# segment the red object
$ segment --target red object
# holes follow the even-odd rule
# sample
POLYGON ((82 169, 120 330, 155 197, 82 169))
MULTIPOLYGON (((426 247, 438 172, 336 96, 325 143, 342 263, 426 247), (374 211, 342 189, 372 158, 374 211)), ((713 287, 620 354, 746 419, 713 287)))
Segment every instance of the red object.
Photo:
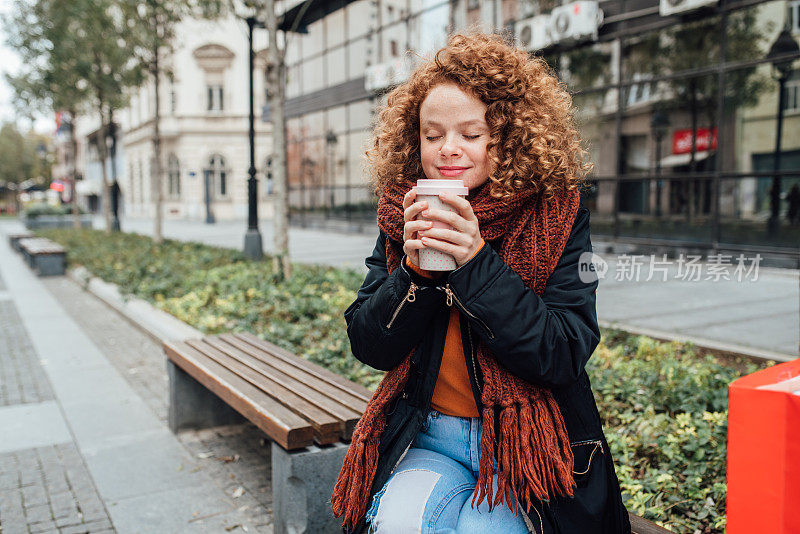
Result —
POLYGON ((800 534, 800 396, 796 393, 800 387, 800 359, 771 367, 741 378, 730 384, 727 459, 727 534, 756 532, 774 534, 800 534))
POLYGON ((50 184, 50 189, 52 189, 58 192, 63 192, 65 188, 63 182, 57 181, 55 181, 50 184))
MULTIPOLYGON (((707 128, 698 128, 697 133, 695 151, 698 152, 717 148, 717 128, 715 127, 710 130, 707 128)), ((677 130, 673 132, 672 153, 677 154, 691 153, 691 146, 692 140, 691 129, 685 129, 683 130, 677 130)))

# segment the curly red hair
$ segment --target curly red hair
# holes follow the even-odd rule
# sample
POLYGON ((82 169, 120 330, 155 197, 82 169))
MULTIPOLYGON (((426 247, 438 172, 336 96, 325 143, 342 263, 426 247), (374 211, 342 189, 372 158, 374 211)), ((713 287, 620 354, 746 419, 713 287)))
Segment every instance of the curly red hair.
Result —
POLYGON ((392 180, 399 185, 413 185, 417 179, 425 178, 421 164, 419 110, 422 102, 433 87, 445 83, 453 83, 480 99, 487 107, 486 120, 490 130, 490 140, 487 147, 490 163, 490 193, 494 198, 508 199, 520 191, 530 189, 548 196, 554 191, 564 189, 570 190, 585 186, 584 180, 593 165, 583 160, 588 153, 583 149, 574 121, 571 96, 543 60, 505 43, 500 35, 474 34, 453 34, 446 46, 438 51, 433 59, 417 67, 408 80, 390 91, 386 105, 381 108, 374 132, 374 144, 366 152, 372 186, 378 196, 392 180))

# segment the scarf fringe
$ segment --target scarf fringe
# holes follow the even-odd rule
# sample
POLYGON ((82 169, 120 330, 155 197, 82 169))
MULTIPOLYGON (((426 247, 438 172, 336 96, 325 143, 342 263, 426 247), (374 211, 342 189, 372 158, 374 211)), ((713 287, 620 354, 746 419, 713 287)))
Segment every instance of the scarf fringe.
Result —
POLYGON ((380 436, 386 427, 386 416, 383 410, 404 387, 409 375, 411 355, 409 354, 399 365, 386 374, 373 395, 364 414, 359 421, 354 431, 350 446, 344 458, 342 468, 336 482, 331 498, 332 511, 337 518, 344 515, 343 524, 351 531, 366 512, 372 484, 377 470, 380 436))
POLYGON ((494 453, 494 420, 495 416, 493 407, 484 407, 482 413, 481 460, 479 466, 479 473, 476 490, 473 494, 471 505, 475 509, 479 504, 486 498, 491 511, 493 507, 493 486, 492 481, 493 477, 494 453), (484 464, 490 465, 489 469, 484 468, 484 464))
POLYGON ((495 404, 485 405, 482 413, 483 427, 478 482, 472 501, 472 508, 478 506, 487 498, 490 510, 499 504, 506 503, 516 516, 520 502, 529 510, 535 501, 544 501, 553 496, 572 496, 575 485, 572 471, 574 460, 571 449, 566 435, 560 413, 552 410, 550 404, 555 402, 550 395, 535 395, 533 399, 527 398, 502 406, 499 416, 499 427, 495 429, 495 404), (495 442, 497 446, 497 490, 495 494, 492 482, 494 474, 495 442))

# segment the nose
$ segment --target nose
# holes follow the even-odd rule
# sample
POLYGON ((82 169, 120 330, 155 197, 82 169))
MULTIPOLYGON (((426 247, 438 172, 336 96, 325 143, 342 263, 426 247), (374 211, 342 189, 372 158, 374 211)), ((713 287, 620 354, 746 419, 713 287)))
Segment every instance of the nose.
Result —
POLYGON ((449 135, 444 138, 444 142, 440 150, 441 155, 445 157, 449 157, 453 156, 456 157, 461 155, 461 150, 457 143, 454 135, 449 135))

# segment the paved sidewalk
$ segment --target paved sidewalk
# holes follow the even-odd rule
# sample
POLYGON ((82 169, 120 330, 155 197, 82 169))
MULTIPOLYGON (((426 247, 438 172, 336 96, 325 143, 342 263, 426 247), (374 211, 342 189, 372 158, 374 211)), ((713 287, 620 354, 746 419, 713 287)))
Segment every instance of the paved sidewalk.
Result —
MULTIPOLYGON (((361 234, 304 229, 292 226, 289 231, 289 247, 291 259, 300 263, 321 264, 358 269, 365 272, 364 259, 373 250, 378 232, 376 225, 373 233, 361 234)), ((221 221, 214 224, 206 224, 199 221, 165 220, 162 232, 164 237, 184 241, 195 241, 226 248, 243 249, 244 237, 247 227, 247 221, 221 221)), ((149 219, 124 218, 120 221, 123 231, 149 235, 153 235, 153 222, 149 219)), ((259 224, 264 252, 271 253, 274 249, 274 228, 271 220, 262 220, 259 224)), ((94 217, 94 227, 100 229, 105 228, 104 220, 100 217, 94 217)))
MULTIPOLYGON (((697 276, 682 277, 674 260, 666 271, 666 281, 657 271, 649 281, 649 256, 637 256, 641 271, 639 276, 631 276, 633 268, 630 258, 616 254, 606 254, 604 244, 594 242, 595 251, 609 264, 609 270, 598 287, 597 308, 601 326, 613 326, 663 339, 690 340, 707 347, 780 360, 797 358, 800 341, 800 270, 760 267, 739 281, 726 269, 729 277, 716 279, 712 265, 701 263, 697 276)), ((364 260, 373 250, 378 227, 368 235, 290 227, 290 255, 294 261, 350 267, 366 272, 364 260)), ((180 240, 194 240, 214 245, 242 249, 246 222, 219 222, 211 226, 199 221, 165 220, 163 233, 167 237, 180 240)), ((121 221, 124 230, 151 236, 153 223, 150 219, 129 219, 121 221)), ((273 228, 271 220, 260 221, 265 252, 272 250, 273 228)), ((94 224, 99 228, 105 223, 97 217, 94 224)), ((745 266, 750 267, 753 258, 746 258, 745 266)))
POLYGON ((173 435, 165 425, 165 403, 164 360, 159 347, 113 312, 65 278, 38 279, 9 246, 5 237, 10 225, 2 224, 0 249, 0 429, 0 530, 5 534, 28 532, 109 532, 132 533, 155 532, 272 532, 268 474, 269 456, 260 434, 247 425, 173 435))

